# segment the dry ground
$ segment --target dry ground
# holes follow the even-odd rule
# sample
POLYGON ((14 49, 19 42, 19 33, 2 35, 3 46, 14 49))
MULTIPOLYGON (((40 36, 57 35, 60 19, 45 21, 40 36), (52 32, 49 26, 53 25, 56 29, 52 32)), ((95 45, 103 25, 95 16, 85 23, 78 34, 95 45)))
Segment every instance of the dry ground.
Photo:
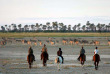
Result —
MULTIPOLYGON (((17 43, 16 42, 10 43, 2 47, 0 47, 0 74, 109 74, 110 72, 110 47, 108 44, 107 46, 107 41, 105 37, 79 37, 79 39, 84 39, 89 41, 93 40, 97 40, 101 42, 101 43, 102 44, 98 45, 99 51, 99 53, 101 57, 101 61, 99 65, 99 69, 97 70, 94 69, 93 61, 92 60, 93 52, 96 46, 92 45, 84 45, 84 47, 86 51, 87 61, 85 62, 85 66, 82 68, 79 61, 77 61, 77 58, 79 54, 80 48, 81 50, 82 45, 72 45, 66 44, 68 45, 64 45, 60 42, 62 41, 62 37, 54 37, 53 41, 54 40, 59 40, 59 42, 52 46, 51 45, 46 43, 45 40, 49 39, 47 38, 49 37, 38 37, 36 38, 42 40, 43 44, 45 43, 47 45, 49 56, 49 61, 47 63, 47 67, 42 67, 42 61, 40 59, 41 50, 42 46, 36 45, 38 46, 32 45, 31 45, 34 51, 34 54, 36 58, 36 60, 33 64, 33 68, 31 69, 28 68, 28 64, 26 60, 27 55, 28 53, 28 49, 30 45, 25 44, 17 43), (65 61, 63 65, 61 71, 58 71, 56 65, 55 63, 54 65, 54 60, 56 56, 56 52, 57 52, 59 48, 62 48, 63 54, 65 61)), ((73 37, 63 37, 68 40, 73 37)), ((23 39, 31 39, 30 37, 26 37, 23 39)))

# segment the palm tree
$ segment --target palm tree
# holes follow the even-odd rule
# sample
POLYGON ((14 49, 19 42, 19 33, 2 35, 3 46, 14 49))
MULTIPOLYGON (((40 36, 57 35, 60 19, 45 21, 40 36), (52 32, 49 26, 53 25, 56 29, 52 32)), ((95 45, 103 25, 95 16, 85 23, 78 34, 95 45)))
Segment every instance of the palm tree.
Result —
POLYGON ((42 30, 42 26, 44 25, 40 24, 40 28, 41 26, 40 30, 42 30))
POLYGON ((28 31, 28 25, 25 25, 24 28, 25 32, 28 31))
POLYGON ((35 26, 37 29, 38 30, 40 26, 37 22, 35 26))
POLYGON ((98 22, 97 27, 99 32, 101 32, 101 24, 99 23, 98 22))
POLYGON ((80 25, 80 22, 77 26, 78 28, 78 32, 80 29, 81 23, 80 25))
POLYGON ((36 30, 35 29, 35 25, 32 24, 31 27, 32 31, 36 30))
POLYGON ((5 25, 6 30, 8 30, 7 27, 7 25, 5 25))
POLYGON ((17 32, 17 27, 15 23, 13 26, 15 32, 16 30, 17 32))
POLYGON ((88 20, 86 24, 87 26, 87 31, 90 27, 88 26, 90 26, 90 22, 88 20))
POLYGON ((65 24, 63 27, 63 31, 66 31, 67 27, 65 24))
POLYGON ((18 26, 20 32, 21 30, 21 26, 23 25, 20 24, 18 26))
POLYGON ((5 27, 3 26, 1 26, 2 32, 6 31, 5 30, 5 27))
POLYGON ((73 27, 73 31, 76 31, 77 25, 74 25, 73 27))
POLYGON ((93 23, 89 25, 91 26, 90 27, 91 31, 94 31, 95 27, 94 23, 93 23))
POLYGON ((71 31, 71 25, 68 25, 68 31, 71 31))
POLYGON ((63 25, 63 23, 59 23, 59 30, 63 30, 64 23, 63 25))
POLYGON ((50 30, 50 22, 47 22, 46 25, 47 25, 47 29, 50 30))
POLYGON ((54 30, 58 30, 58 23, 56 22, 52 22, 54 30))
POLYGON ((14 24, 12 22, 11 27, 12 25, 12 31, 14 28, 14 24))
POLYGON ((105 25, 106 24, 101 24, 101 30, 104 31, 105 25))
POLYGON ((11 31, 11 25, 9 25, 9 31, 11 31))
POLYGON ((44 25, 43 25, 42 29, 45 30, 46 30, 46 27, 48 26, 44 25))
POLYGON ((108 26, 109 26, 109 32, 110 30, 110 22, 108 26))
POLYGON ((106 31, 110 31, 110 22, 107 26, 106 24, 106 31))
POLYGON ((83 25, 82 28, 84 32, 86 28, 86 25, 83 25))

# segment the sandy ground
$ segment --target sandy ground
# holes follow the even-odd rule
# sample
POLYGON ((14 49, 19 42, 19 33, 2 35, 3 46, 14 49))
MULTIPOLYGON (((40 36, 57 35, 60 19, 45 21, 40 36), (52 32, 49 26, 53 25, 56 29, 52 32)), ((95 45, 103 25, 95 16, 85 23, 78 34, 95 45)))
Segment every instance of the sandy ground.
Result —
MULTIPOLYGON (((48 40, 48 37, 37 37, 37 39, 40 39, 43 43, 44 45, 44 42, 47 46, 49 57, 49 61, 47 61, 47 67, 43 67, 42 65, 42 61, 40 60, 41 48, 43 47, 38 44, 37 46, 33 45, 31 45, 34 51, 34 53, 36 60, 33 64, 33 68, 31 69, 28 68, 28 64, 26 60, 28 53, 28 49, 30 45, 19 43, 17 43, 13 41, 13 43, 6 43, 8 44, 4 46, 0 46, 0 74, 110 74, 110 46, 108 45, 107 44, 107 39, 103 37, 88 37, 82 38, 84 37, 76 38, 81 40, 84 39, 89 41, 93 40, 97 40, 100 41, 100 45, 97 45, 99 49, 99 53, 101 57, 101 60, 99 64, 99 69, 97 70, 94 69, 94 65, 92 60, 93 52, 96 46, 92 45, 84 45, 84 47, 86 51, 87 60, 84 67, 81 66, 79 61, 77 61, 77 57, 79 56, 79 52, 81 48, 82 45, 68 45, 70 44, 64 45, 62 43, 62 38, 60 37, 56 37, 52 39, 54 40, 58 40, 59 42, 60 43, 55 43, 55 45, 48 44, 47 45, 46 40, 48 40), (59 71, 58 72, 57 67, 55 63, 54 62, 56 56, 57 56, 56 54, 59 48, 62 48, 64 60, 64 64, 61 65, 61 70, 59 71)), ((33 39, 31 38, 27 37, 23 39, 33 39)), ((64 38, 67 39, 71 39, 68 37, 64 38)))

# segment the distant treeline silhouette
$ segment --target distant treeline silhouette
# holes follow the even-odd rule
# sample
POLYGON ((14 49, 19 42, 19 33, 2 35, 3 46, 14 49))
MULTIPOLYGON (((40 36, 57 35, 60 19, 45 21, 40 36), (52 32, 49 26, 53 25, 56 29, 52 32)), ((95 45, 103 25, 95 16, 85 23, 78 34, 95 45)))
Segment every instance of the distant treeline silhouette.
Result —
POLYGON ((108 25, 104 24, 101 24, 99 23, 95 25, 94 23, 89 23, 91 22, 87 21, 86 25, 81 25, 81 23, 79 23, 73 26, 69 24, 70 25, 66 25, 62 23, 58 23, 57 21, 55 22, 51 22, 53 23, 48 22, 44 25, 45 24, 40 24, 38 23, 29 25, 25 24, 27 25, 17 24, 19 25, 14 24, 1 26, 1 28, 0 32, 110 32, 110 22, 108 25))

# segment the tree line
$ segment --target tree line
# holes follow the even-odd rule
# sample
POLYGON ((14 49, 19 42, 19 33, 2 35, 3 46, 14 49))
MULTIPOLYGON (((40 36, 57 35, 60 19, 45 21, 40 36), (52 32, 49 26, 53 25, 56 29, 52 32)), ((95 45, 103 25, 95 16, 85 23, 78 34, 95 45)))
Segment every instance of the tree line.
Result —
POLYGON ((1 28, 0 32, 110 32, 110 22, 108 25, 99 23, 95 25, 94 23, 90 23, 88 20, 85 25, 81 25, 81 23, 79 23, 73 26, 69 24, 70 25, 66 25, 62 23, 58 23, 57 21, 55 22, 51 22, 53 23, 48 22, 44 25, 45 24, 40 24, 38 23, 29 25, 25 24, 27 25, 17 24, 19 25, 13 24, 1 26, 1 28))

